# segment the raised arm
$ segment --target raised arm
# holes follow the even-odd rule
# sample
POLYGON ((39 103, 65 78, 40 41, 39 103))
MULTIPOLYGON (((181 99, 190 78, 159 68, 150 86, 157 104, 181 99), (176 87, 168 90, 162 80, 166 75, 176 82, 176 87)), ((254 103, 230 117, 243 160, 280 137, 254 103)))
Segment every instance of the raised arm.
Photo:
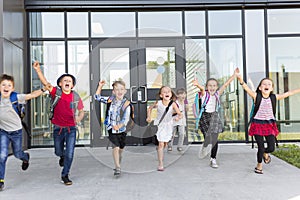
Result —
POLYGON ((44 76, 40 68, 40 65, 38 61, 35 61, 33 65, 33 67, 35 70, 40 80, 45 87, 46 85, 46 89, 50 91, 52 91, 53 87, 47 80, 44 76))
POLYGON ((201 96, 204 96, 205 92, 205 87, 199 84, 197 79, 194 79, 193 81, 193 85, 199 88, 201 93, 201 96))
POLYGON ((239 70, 237 67, 236 74, 237 78, 240 84, 245 91, 254 99, 256 99, 256 94, 257 96, 256 92, 255 92, 249 88, 249 87, 244 81, 240 73, 239 74, 239 70))
POLYGON ((105 84, 106 83, 105 80, 101 80, 101 82, 100 80, 95 94, 98 95, 100 95, 102 90, 102 88, 105 84))
POLYGON ((282 94, 277 94, 276 96, 278 100, 280 100, 295 94, 300 93, 300 88, 293 90, 291 90, 282 94))
POLYGON ((236 76, 236 72, 238 69, 237 67, 234 72, 231 76, 219 89, 219 95, 222 95, 228 85, 234 80, 236 76))
POLYGON ((33 98, 35 98, 41 95, 42 93, 43 95, 43 93, 46 89, 45 85, 42 89, 36 90, 30 93, 25 95, 25 100, 29 100, 33 98))

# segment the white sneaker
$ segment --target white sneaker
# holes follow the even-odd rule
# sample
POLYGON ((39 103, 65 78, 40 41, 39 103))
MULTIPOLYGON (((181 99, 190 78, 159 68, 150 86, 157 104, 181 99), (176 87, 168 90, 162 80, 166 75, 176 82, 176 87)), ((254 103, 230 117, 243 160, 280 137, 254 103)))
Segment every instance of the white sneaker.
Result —
POLYGON ((211 146, 213 145, 210 144, 206 147, 205 148, 203 144, 199 152, 199 158, 202 159, 206 157, 206 156, 210 154, 211 150, 211 146))
POLYGON ((215 158, 211 158, 210 161, 210 166, 213 168, 218 168, 218 165, 215 158))

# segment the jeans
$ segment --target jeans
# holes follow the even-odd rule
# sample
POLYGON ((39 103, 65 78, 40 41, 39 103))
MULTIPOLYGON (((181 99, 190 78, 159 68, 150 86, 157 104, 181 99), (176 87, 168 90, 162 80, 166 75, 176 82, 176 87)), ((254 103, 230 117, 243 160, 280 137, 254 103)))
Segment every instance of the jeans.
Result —
POLYGON ((63 156, 64 158, 64 164, 62 172, 62 176, 64 176, 68 175, 72 164, 74 153, 76 138, 76 128, 75 126, 67 127, 62 127, 54 125, 54 129, 53 134, 54 141, 55 155, 60 157, 63 156))
POLYGON ((5 174, 6 162, 8 157, 9 149, 9 145, 11 141, 12 146, 12 150, 15 157, 21 160, 23 160, 28 161, 29 159, 28 154, 24 153, 24 152, 22 149, 22 129, 15 131, 8 132, 4 130, 0 129, 0 179, 4 179, 5 174))

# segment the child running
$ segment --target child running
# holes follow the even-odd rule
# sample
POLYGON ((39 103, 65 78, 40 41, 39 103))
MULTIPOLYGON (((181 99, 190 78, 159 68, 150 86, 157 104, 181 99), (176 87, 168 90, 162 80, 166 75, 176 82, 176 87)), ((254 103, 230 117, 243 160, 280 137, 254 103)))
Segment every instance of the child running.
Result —
POLYGON ((53 125, 53 134, 55 153, 56 156, 60 157, 59 162, 59 166, 63 168, 61 172, 61 181, 66 185, 72 185, 73 182, 69 179, 69 174, 73 160, 76 141, 76 123, 78 123, 83 119, 84 115, 83 107, 83 102, 79 96, 73 89, 76 83, 76 79, 73 75, 69 74, 64 74, 60 76, 57 80, 57 86, 52 86, 47 80, 44 76, 40 68, 39 62, 35 61, 33 66, 40 80, 50 93, 52 99, 55 99, 59 92, 60 93, 60 97, 57 102, 56 106, 54 107, 53 118, 50 119, 53 125), (79 113, 76 116, 76 111, 79 113))
POLYGON ((172 138, 173 124, 173 120, 172 115, 174 110, 177 114, 177 117, 175 118, 176 122, 182 118, 182 114, 179 109, 177 105, 172 99, 176 97, 175 96, 170 87, 166 86, 162 86, 159 91, 159 96, 160 100, 156 101, 153 105, 148 108, 146 121, 150 123, 151 121, 151 113, 153 108, 157 108, 157 116, 155 120, 154 119, 154 124, 157 125, 159 124, 157 133, 156 134, 158 142, 157 152, 158 158, 158 166, 157 170, 160 171, 164 171, 163 158, 163 152, 164 148, 168 145, 168 143, 172 138), (158 122, 162 119, 161 123, 158 122), (163 116, 166 111, 166 113, 164 117, 163 116))
POLYGON ((29 153, 25 153, 22 149, 22 125, 20 117, 15 109, 18 103, 25 104, 25 101, 39 96, 44 93, 44 88, 34 91, 29 94, 19 94, 14 91, 14 77, 3 73, 0 77, 0 114, 1 112, 0 119, 0 191, 4 189, 4 178, 5 174, 6 162, 8 157, 9 149, 9 145, 11 142, 12 151, 15 157, 22 160, 22 170, 26 170, 29 166, 29 160, 30 158, 29 153), (13 95, 15 95, 15 100, 11 100, 13 95))
POLYGON ((220 101, 220 97, 223 93, 225 89, 234 79, 236 75, 235 72, 218 90, 218 81, 213 78, 209 78, 206 82, 206 87, 203 86, 198 83, 197 79, 195 79, 192 84, 200 89, 200 96, 202 104, 201 106, 199 118, 200 119, 199 124, 200 129, 203 134, 204 138, 205 138, 199 155, 201 159, 202 158, 209 154, 210 150, 210 166, 213 168, 218 168, 218 165, 216 159, 218 148, 218 137, 219 133, 223 132, 223 124, 221 119, 219 115, 220 101))
POLYGON ((101 80, 98 85, 98 87, 94 96, 95 100, 110 105, 108 109, 106 118, 104 124, 106 125, 109 136, 109 139, 112 144, 113 152, 112 151, 115 167, 114 172, 114 176, 120 176, 121 172, 121 167, 122 153, 124 149, 125 145, 126 135, 126 126, 129 121, 130 117, 130 108, 129 103, 125 108, 123 113, 122 109, 125 103, 130 102, 123 96, 127 93, 125 82, 121 80, 116 81, 112 84, 113 90, 113 96, 101 96, 101 91, 106 82, 103 80, 101 80))
POLYGON ((172 151, 173 147, 174 138, 176 133, 178 132, 178 138, 177 151, 179 152, 183 151, 183 145, 186 128, 186 112, 188 112, 188 104, 186 98, 186 90, 183 88, 181 88, 176 91, 176 94, 177 98, 176 103, 177 105, 182 114, 182 118, 180 120, 176 121, 176 115, 172 118, 174 118, 173 129, 173 135, 171 140, 168 144, 168 151, 172 151))
POLYGON ((276 109, 276 100, 280 100, 300 92, 300 88, 286 92, 282 94, 273 94, 274 84, 272 80, 268 78, 263 78, 260 82, 256 90, 257 91, 252 91, 244 81, 238 70, 237 73, 237 77, 241 85, 246 92, 254 99, 255 105, 253 118, 251 120, 251 124, 248 132, 250 136, 254 136, 258 147, 257 156, 257 164, 254 170, 255 173, 259 174, 263 174, 263 170, 262 159, 268 165, 271 161, 270 153, 275 150, 275 138, 279 133, 276 123, 275 113, 276 109), (267 148, 264 147, 264 137, 267 143, 267 148))

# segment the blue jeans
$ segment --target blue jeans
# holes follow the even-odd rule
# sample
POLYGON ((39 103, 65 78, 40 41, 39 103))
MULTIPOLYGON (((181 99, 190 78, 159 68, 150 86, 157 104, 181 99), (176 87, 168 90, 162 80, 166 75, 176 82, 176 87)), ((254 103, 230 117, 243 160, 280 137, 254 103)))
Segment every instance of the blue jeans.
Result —
POLYGON ((9 149, 9 145, 11 141, 12 146, 12 150, 15 157, 21 160, 23 160, 28 161, 29 159, 28 154, 24 153, 24 152, 22 149, 22 129, 15 131, 8 132, 4 130, 0 129, 0 179, 4 179, 5 174, 6 162, 8 157, 9 149))
POLYGON ((76 128, 75 126, 67 127, 62 127, 54 125, 54 129, 53 134, 54 141, 55 155, 59 156, 59 157, 63 156, 64 158, 64 166, 62 172, 62 176, 64 176, 68 175, 72 164, 75 146, 76 138, 76 128))

